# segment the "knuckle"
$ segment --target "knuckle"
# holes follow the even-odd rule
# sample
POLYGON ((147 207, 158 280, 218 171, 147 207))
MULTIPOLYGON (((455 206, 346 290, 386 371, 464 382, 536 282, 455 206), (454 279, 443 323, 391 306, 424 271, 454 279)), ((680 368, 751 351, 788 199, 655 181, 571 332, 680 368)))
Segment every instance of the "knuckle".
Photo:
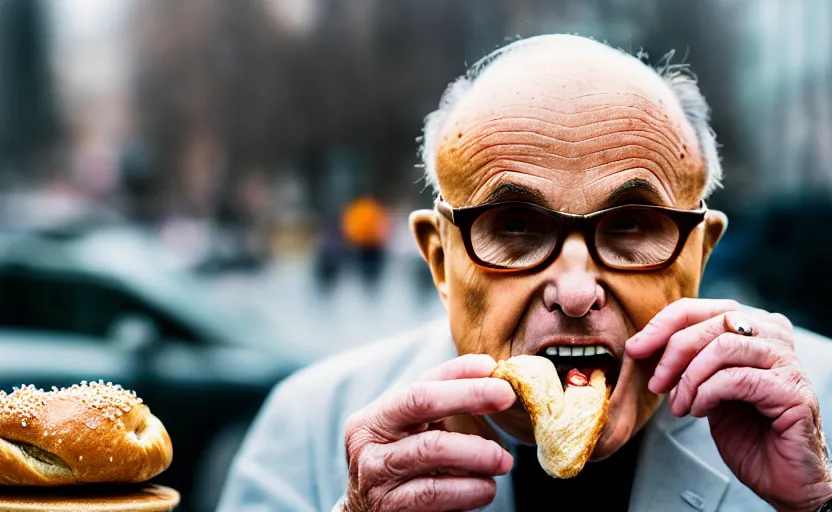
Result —
POLYGON ((723 333, 716 337, 714 341, 714 348, 718 353, 720 358, 732 358, 749 349, 749 342, 745 337, 732 333, 723 333))
POLYGON ((436 504, 440 496, 440 490, 438 481, 432 478, 425 480, 424 484, 419 487, 414 494, 413 499, 418 509, 424 508, 428 508, 436 504))
POLYGON ((369 446, 367 449, 363 450, 361 455, 357 459, 355 463, 355 470, 359 489, 363 492, 371 488, 374 484, 379 473, 379 465, 377 462, 377 458, 369 446))
POLYGON ((418 414, 426 413, 430 410, 432 402, 432 395, 430 387, 424 383, 415 383, 410 387, 408 392, 405 397, 405 407, 411 411, 418 414))
POLYGON ((734 342, 733 336, 730 335, 733 333, 722 333, 714 338, 712 342, 713 346, 713 350, 717 351, 722 355, 730 351, 734 350, 733 342, 734 342))
POLYGON ((814 410, 819 410, 819 405, 818 400, 810 381, 796 362, 779 369, 777 376, 781 381, 785 383, 787 387, 797 392, 800 397, 802 402, 809 405, 814 410))
POLYGON ((737 311, 743 309, 743 306, 737 301, 733 299, 727 299, 725 303, 725 306, 726 310, 733 311, 737 311))
POLYGON ((683 297, 679 299, 674 303, 679 307, 687 307, 692 304, 695 303, 695 299, 691 297, 683 297))
POLYGON ((345 430, 345 439, 346 449, 348 456, 357 454, 369 442, 370 438, 363 424, 363 418, 359 415, 354 415, 349 418, 345 430))
POLYGON ((442 431, 428 431, 418 435, 418 441, 415 448, 416 452, 415 456, 421 463, 426 463, 435 457, 442 454, 446 449, 446 444, 444 441, 444 436, 442 431))
POLYGON ((744 369, 740 368, 734 372, 736 376, 735 381, 737 386, 743 393, 746 399, 750 399, 755 396, 756 396, 760 385, 760 380, 744 369))
POLYGON ((789 365, 785 373, 784 377, 786 381, 790 384, 794 386, 798 386, 804 381, 804 377, 801 369, 795 365, 789 365))
POLYGON ((803 402, 809 405, 812 411, 816 413, 820 411, 820 406, 818 398, 812 387, 809 383, 804 381, 798 387, 798 392, 801 397, 803 402))
POLYGON ((700 344, 699 339, 695 334, 689 331, 679 331, 668 338, 667 345, 667 349, 676 350, 687 356, 692 356, 698 352, 700 344))
POLYGON ((784 315, 780 313, 775 312, 770 314, 770 317, 773 322, 779 325, 785 329, 790 332, 793 328, 793 325, 789 318, 784 315))
POLYGON ((809 407, 814 417, 818 417, 820 413, 820 405, 819 400, 811 384, 807 379, 803 378, 797 385, 797 392, 801 399, 801 401, 809 407))
POLYGON ((769 353, 771 358, 771 367, 782 367, 791 365, 793 363, 794 357, 793 351, 779 343, 766 343, 766 349, 769 353))
POLYGON ((360 410, 359 412, 355 412, 349 415, 345 423, 345 427, 344 428, 346 436, 348 437, 354 432, 361 428, 363 424, 364 420, 363 414, 360 410))
POLYGON ((679 382, 679 387, 685 392, 686 396, 694 396, 695 386, 695 382, 693 381, 693 377, 690 372, 685 371, 682 375, 679 382))
POLYGON ((661 321, 666 317, 672 317, 693 307, 696 299, 689 297, 683 297, 678 299, 659 312, 655 317, 656 320, 661 321))

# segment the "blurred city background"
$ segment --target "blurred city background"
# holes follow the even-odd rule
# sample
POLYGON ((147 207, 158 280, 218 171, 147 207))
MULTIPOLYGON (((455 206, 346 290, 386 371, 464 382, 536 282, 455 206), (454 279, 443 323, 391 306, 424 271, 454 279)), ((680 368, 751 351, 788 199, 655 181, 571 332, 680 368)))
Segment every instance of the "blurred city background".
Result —
POLYGON ((832 2, 823 0, 179 0, 0 0, 0 383, 4 389, 27 382, 47 386, 100 378, 136 388, 171 431, 175 448, 174 466, 158 479, 183 491, 185 511, 211 511, 232 453, 268 390, 284 376, 316 359, 417 325, 443 312, 407 227, 408 212, 432 204, 416 159, 422 118, 435 108, 443 88, 481 55, 517 37, 560 31, 591 36, 634 53, 642 49, 653 64, 675 49, 674 62, 690 62, 711 105, 726 174, 725 187, 714 195, 709 205, 727 212, 732 222, 710 265, 701 291, 704 296, 728 297, 788 314, 795 323, 832 336, 825 291, 832 286, 832 123, 832 2))

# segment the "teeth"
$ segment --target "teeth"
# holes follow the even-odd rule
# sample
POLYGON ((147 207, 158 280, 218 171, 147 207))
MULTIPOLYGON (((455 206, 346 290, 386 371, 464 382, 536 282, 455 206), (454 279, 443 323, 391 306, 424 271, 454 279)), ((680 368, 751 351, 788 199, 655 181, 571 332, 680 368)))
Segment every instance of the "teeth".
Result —
POLYGON ((557 346, 551 346, 546 349, 546 354, 550 356, 589 356, 611 354, 604 346, 569 347, 563 346, 555 347, 557 346))

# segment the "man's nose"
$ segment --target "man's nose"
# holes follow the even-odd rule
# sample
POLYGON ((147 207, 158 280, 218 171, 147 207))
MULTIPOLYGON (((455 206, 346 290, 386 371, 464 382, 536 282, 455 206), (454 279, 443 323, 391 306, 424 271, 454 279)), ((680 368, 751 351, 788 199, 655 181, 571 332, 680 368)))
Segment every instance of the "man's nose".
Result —
POLYGON ((606 299, 603 287, 597 282, 596 271, 596 266, 590 255, 583 237, 575 232, 565 240, 561 252, 553 263, 544 271, 548 279, 544 289, 543 296, 544 303, 549 311, 561 311, 567 316, 575 318, 583 317, 593 310, 599 310, 604 307, 606 299))

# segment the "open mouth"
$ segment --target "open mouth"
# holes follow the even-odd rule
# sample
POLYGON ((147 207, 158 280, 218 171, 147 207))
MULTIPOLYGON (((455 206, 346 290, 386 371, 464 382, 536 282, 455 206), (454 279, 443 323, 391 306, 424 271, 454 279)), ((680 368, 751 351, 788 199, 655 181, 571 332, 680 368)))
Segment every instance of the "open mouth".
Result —
POLYGON ((567 377, 572 370, 576 370, 588 379, 594 369, 601 369, 605 374, 607 383, 613 390, 616 386, 621 366, 621 362, 604 347, 599 345, 587 346, 570 346, 561 345, 557 346, 550 346, 540 350, 536 355, 544 357, 552 361, 565 388, 568 383, 567 377))

